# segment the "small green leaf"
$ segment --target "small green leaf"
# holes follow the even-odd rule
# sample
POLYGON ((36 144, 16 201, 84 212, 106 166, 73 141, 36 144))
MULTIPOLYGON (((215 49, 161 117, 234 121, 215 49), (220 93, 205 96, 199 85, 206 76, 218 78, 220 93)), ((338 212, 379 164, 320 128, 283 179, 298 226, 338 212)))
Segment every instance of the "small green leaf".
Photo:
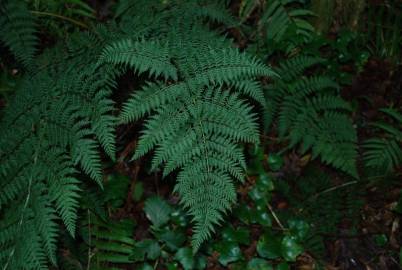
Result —
POLYGON ((215 246, 215 250, 219 253, 219 257, 218 260, 221 265, 226 266, 230 263, 235 262, 241 259, 242 259, 241 249, 240 248, 237 243, 233 242, 221 242, 215 246))
POLYGON ((184 247, 179 249, 175 255, 175 259, 180 262, 184 270, 191 270, 193 269, 202 270, 206 268, 207 262, 205 256, 198 254, 193 256, 192 249, 188 247, 184 247))
POLYGON ((273 268, 271 264, 267 261, 263 259, 259 258, 254 258, 248 262, 247 266, 247 270, 272 270, 273 268))
POLYGON ((288 263, 284 262, 280 263, 276 268, 278 270, 290 270, 290 267, 288 263))
POLYGON ((134 186, 133 192, 132 193, 132 197, 135 202, 137 202, 141 200, 144 190, 143 183, 141 182, 137 182, 134 186))
POLYGON ((158 228, 167 223, 169 220, 172 209, 170 205, 165 201, 160 198, 155 196, 150 198, 146 200, 144 208, 144 213, 145 211, 146 216, 152 223, 156 228, 158 228))
POLYGON ((273 191, 274 189, 273 179, 272 176, 268 175, 267 173, 263 173, 262 175, 261 173, 257 181, 257 185, 260 189, 268 191, 273 191))
POLYGON ((246 269, 247 264, 245 263, 247 262, 242 261, 238 261, 240 262, 237 262, 230 264, 230 269, 233 270, 242 270, 246 269))
POLYGON ((290 219, 289 221, 288 219, 288 224, 291 234, 296 237, 298 241, 303 241, 307 235, 310 228, 309 224, 306 222, 302 220, 294 219, 290 219))
POLYGON ((251 221, 251 217, 250 213, 252 212, 251 208, 245 204, 241 204, 236 208, 235 209, 233 212, 238 219, 239 217, 239 220, 246 224, 249 224, 251 221))
POLYGON ((117 174, 112 174, 110 175, 109 175, 107 180, 104 186, 103 197, 105 202, 110 203, 108 204, 114 208, 122 207, 121 206, 123 205, 129 188, 130 180, 128 176, 117 174))
POLYGON ((303 251, 303 249, 301 245, 299 245, 294 236, 287 235, 282 239, 281 246, 281 252, 284 259, 291 262, 295 261, 298 255, 300 255, 303 251))
POLYGON ((195 266, 194 268, 198 270, 202 270, 206 268, 207 266, 207 260, 205 256, 198 255, 195 260, 195 266))
POLYGON ((146 263, 143 264, 139 266, 140 267, 136 269, 140 270, 154 270, 152 266, 150 264, 146 263))
POLYGON ((374 238, 376 244, 381 247, 385 246, 387 244, 388 240, 387 236, 384 234, 377 234, 379 235, 375 235, 374 238))
POLYGON ((189 270, 193 269, 195 264, 194 257, 192 251, 192 249, 188 247, 182 247, 184 248, 180 248, 175 255, 175 259, 180 263, 185 270, 189 270))
POLYGON ((281 256, 281 243, 280 239, 276 236, 270 233, 266 233, 262 236, 261 236, 257 243, 257 251, 258 255, 264 258, 269 259, 273 259, 277 258, 281 256))
POLYGON ((132 256, 129 258, 134 260, 135 261, 143 261, 147 259, 151 260, 155 260, 159 257, 161 253, 161 249, 159 244, 156 240, 150 239, 145 239, 135 244, 135 247, 134 247, 132 256))
POLYGON ((166 265, 167 269, 168 270, 179 270, 179 266, 177 262, 172 262, 174 263, 170 263, 166 265))
POLYGON ((165 243, 168 249, 172 251, 176 251, 178 249, 185 243, 186 239, 186 237, 184 233, 178 230, 174 231, 168 229, 156 234, 157 238, 165 243))
POLYGON ((226 226, 222 231, 222 239, 228 242, 232 241, 237 243, 242 244, 248 245, 250 242, 250 235, 249 230, 243 227, 234 228, 231 226, 226 226))
POLYGON ((265 192, 262 191, 256 187, 254 187, 248 194, 250 198, 254 201, 262 200, 264 198, 265 192))
POLYGON ((186 213, 180 209, 176 210, 175 210, 170 214, 172 222, 177 225, 181 227, 185 227, 187 226, 189 222, 188 223, 188 218, 186 213))
POLYGON ((277 154, 273 153, 268 155, 267 161, 269 168, 273 171, 279 171, 283 165, 284 162, 282 157, 277 154))
POLYGON ((269 214, 265 211, 258 211, 256 212, 257 216, 257 222, 261 225, 265 227, 271 227, 272 225, 272 220, 269 214))

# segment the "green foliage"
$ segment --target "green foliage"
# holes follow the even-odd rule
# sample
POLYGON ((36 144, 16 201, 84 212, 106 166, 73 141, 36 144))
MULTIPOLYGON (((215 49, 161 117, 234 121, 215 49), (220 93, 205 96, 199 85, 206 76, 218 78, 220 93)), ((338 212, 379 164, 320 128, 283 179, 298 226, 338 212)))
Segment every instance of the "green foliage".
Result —
POLYGON ((323 60, 315 57, 300 55, 282 62, 275 70, 278 74, 283 74, 282 78, 276 78, 273 84, 268 86, 266 90, 267 110, 265 123, 267 127, 272 125, 273 119, 277 118, 279 137, 289 139, 289 148, 300 145, 300 151, 303 155, 311 149, 313 158, 320 156, 322 161, 357 178, 356 164, 357 150, 357 134, 348 115, 351 110, 350 105, 341 98, 337 92, 338 84, 326 76, 317 74, 306 76, 305 71, 312 68, 323 60))
POLYGON ((26 3, 22 1, 5 0, 0 2, 0 41, 5 44, 20 62, 27 68, 32 68, 34 58, 37 48, 36 26, 35 20, 31 13, 28 10, 26 3))
POLYGON ((144 211, 147 217, 152 223, 155 227, 156 228, 158 228, 165 224, 169 221, 169 217, 172 211, 171 207, 163 200, 159 197, 151 197, 146 200, 144 207, 144 211))
POLYGON ((95 19, 96 11, 87 4, 85 0, 28 0, 28 6, 32 14, 37 18, 36 20, 40 26, 42 32, 50 38, 56 40, 64 40, 70 33, 80 29, 89 29, 91 24, 95 19))
MULTIPOLYGON (((160 29, 154 29, 157 34, 152 34, 151 42, 134 39, 117 41, 105 49, 101 58, 101 63, 110 63, 127 65, 139 73, 148 70, 150 75, 157 78, 157 82, 148 82, 140 90, 135 92, 123 106, 120 118, 124 124, 148 116, 133 159, 137 159, 151 150, 156 149, 151 165, 154 171, 163 166, 164 177, 180 168, 175 189, 180 195, 182 203, 192 214, 195 225, 193 237, 193 246, 196 251, 203 242, 209 238, 213 229, 222 219, 222 214, 227 211, 235 200, 236 195, 232 177, 242 182, 245 166, 244 157, 237 143, 242 142, 259 143, 256 115, 242 95, 261 100, 262 94, 261 87, 252 81, 259 76, 273 76, 273 72, 259 61, 232 48, 229 43, 213 33, 204 29, 198 16, 203 17, 204 13, 200 14, 198 9, 193 10, 197 10, 188 21, 192 22, 191 28, 176 21, 164 20, 157 25, 167 25, 166 33, 159 33, 160 29), (145 53, 137 54, 138 49, 145 53)), ((181 5, 176 12, 182 12, 181 5)), ((163 20, 163 13, 157 16, 163 20)), ((151 25, 148 33, 153 33, 151 25)), ((148 17, 154 17, 151 12, 148 17)), ((209 13, 207 17, 214 17, 209 13)))
POLYGON ((5 111, 0 125, 3 132, 0 139, 0 155, 2 161, 0 167, 1 178, 0 207, 2 214, 0 225, 2 234, 0 260, 5 269, 32 269, 45 268, 48 259, 55 265, 56 238, 58 230, 57 219, 61 218, 70 234, 74 235, 76 225, 79 191, 78 166, 96 182, 102 185, 102 167, 98 148, 100 144, 110 156, 114 158, 114 137, 113 133, 114 119, 112 115, 113 103, 109 98, 114 84, 112 80, 116 74, 117 70, 111 70, 105 65, 97 65, 96 61, 100 51, 94 48, 94 44, 102 44, 104 40, 85 34, 80 34, 76 36, 81 46, 78 50, 76 42, 67 44, 66 48, 59 46, 44 53, 37 61, 39 67, 35 74, 25 77, 17 90, 15 97, 5 111), (65 53, 70 58, 64 58, 65 53))
POLYGON ((88 262, 90 269, 120 269, 122 268, 116 268, 118 265, 123 266, 123 264, 133 262, 131 258, 136 244, 132 236, 134 225, 131 220, 121 220, 117 222, 108 221, 106 222, 92 214, 89 214, 90 216, 83 225, 82 229, 85 230, 84 234, 87 235, 86 243, 90 249, 91 257, 88 262), (112 262, 116 267, 108 267, 112 262))
POLYGON ((314 14, 310 11, 301 7, 295 8, 295 3, 300 3, 299 0, 286 1, 280 0, 270 1, 260 20, 260 25, 265 28, 267 41, 279 42, 285 40, 284 36, 292 34, 292 40, 296 40, 296 36, 299 36, 306 40, 310 39, 311 35, 314 30, 313 26, 304 18, 307 16, 311 16, 314 14))
POLYGON ((377 130, 380 137, 371 138, 365 141, 363 145, 365 151, 364 154, 364 160, 366 166, 375 170, 377 175, 385 175, 396 171, 396 169, 402 165, 402 129, 400 128, 402 125, 402 116, 400 112, 392 108, 386 108, 380 110, 386 116, 392 120, 387 122, 383 121, 374 122, 370 125, 377 130))
POLYGON ((387 58, 390 59, 396 63, 401 63, 401 52, 402 32, 401 28, 402 18, 402 4, 391 0, 389 3, 369 4, 367 8, 367 19, 361 21, 361 28, 365 30, 366 34, 362 35, 362 44, 367 46, 372 55, 383 58, 387 58))
POLYGON ((310 229, 306 231, 304 227, 294 223, 293 227, 299 229, 305 237, 305 247, 314 254, 318 256, 324 252, 323 237, 328 237, 328 235, 336 235, 339 225, 342 221, 346 221, 350 223, 352 228, 356 225, 356 219, 363 204, 362 197, 363 192, 362 187, 355 179, 338 185, 333 184, 328 174, 324 173, 321 169, 310 166, 305 170, 304 175, 295 179, 291 178, 288 184, 284 181, 278 182, 278 188, 286 197, 290 204, 295 209, 292 215, 296 215, 309 224, 310 229))
POLYGON ((259 14, 258 27, 250 30, 252 31, 256 31, 255 35, 259 37, 255 42, 256 47, 252 46, 254 51, 263 57, 275 53, 282 52, 286 54, 291 54, 295 49, 311 40, 315 33, 315 29, 310 23, 308 19, 315 15, 313 13, 304 7, 302 1, 298 0, 284 0, 262 1, 242 1, 243 5, 241 11, 245 17, 248 13, 249 14, 260 5, 261 14, 259 14))
MULTIPOLYGON (((277 181, 291 165, 285 151, 296 147, 304 157, 319 158, 325 163, 356 178, 357 135, 349 115, 352 109, 339 95, 339 84, 347 81, 339 71, 341 65, 349 64, 361 71, 368 57, 368 53, 355 54, 355 34, 342 31, 334 42, 316 36, 315 30, 307 20, 314 16, 300 0, 241 1, 239 13, 243 22, 240 27, 225 7, 225 1, 202 0, 118 1, 112 21, 96 27, 91 26, 95 11, 82 0, 20 1, 2 0, 0 4, 0 40, 28 72, 14 78, 2 77, 8 93, 16 92, 0 115, 0 264, 3 269, 127 269, 206 269, 208 255, 223 267, 233 269, 288 269, 305 250, 317 254, 324 251, 322 235, 337 233, 339 224, 346 219, 352 223, 361 206, 359 180, 336 183, 324 172, 303 170, 299 177, 277 181), (143 120, 133 159, 151 156, 151 171, 164 177, 176 178, 175 193, 168 202, 157 196, 142 199, 148 184, 114 173, 104 178, 102 161, 116 159, 115 126, 143 120), (259 145, 259 111, 265 111, 265 128, 273 127, 272 136, 279 135, 278 145, 249 153, 252 164, 247 168, 243 147, 248 144, 259 145), (273 70, 254 57, 235 48, 235 44, 221 33, 235 37, 242 48, 243 31, 251 33, 251 50, 278 65, 273 70), (127 100, 120 100, 126 93, 118 93, 119 107, 112 100, 113 89, 126 80, 135 90, 127 100), (273 198, 286 200, 290 208, 275 209, 273 198), (38 46, 36 31, 38 21, 48 29, 40 28, 42 43, 38 46), (234 214, 226 224, 223 217, 234 207, 234 214), (220 224, 221 232, 214 241, 211 236, 220 224), (243 253, 243 248, 253 246, 254 254, 243 253), (248 183, 236 191, 236 180, 242 183, 248 183), (137 232, 136 225, 133 216, 139 218, 137 232), (45 47, 60 39, 52 48, 45 47), (236 204, 237 194, 243 200, 236 204), (255 232, 262 232, 254 241, 255 232)), ((401 114, 395 109, 382 109, 388 119, 371 124, 378 137, 367 140, 363 145, 365 166, 381 174, 389 174, 398 170, 401 163, 401 114)), ((398 55, 399 30, 395 26, 400 14, 395 14, 386 23, 393 31, 377 28, 377 42, 382 43, 384 36, 391 41, 383 46, 390 55, 398 55)), ((132 164, 121 158, 118 164, 130 169, 132 164)), ((375 239, 380 244, 387 240, 380 233, 375 239)), ((381 14, 377 23, 385 21, 381 14)), ((401 201, 395 211, 400 213, 401 201)), ((125 155, 127 150, 120 142, 125 155)))

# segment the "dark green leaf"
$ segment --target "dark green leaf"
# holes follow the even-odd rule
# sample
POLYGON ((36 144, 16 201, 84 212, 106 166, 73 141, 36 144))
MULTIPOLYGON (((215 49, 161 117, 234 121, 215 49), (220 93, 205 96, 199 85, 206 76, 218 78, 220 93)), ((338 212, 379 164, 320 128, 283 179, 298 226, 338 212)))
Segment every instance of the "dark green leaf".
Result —
POLYGON ((185 243, 186 239, 186 238, 185 234, 181 231, 177 230, 173 231, 168 229, 168 230, 161 231, 163 232, 157 234, 157 238, 165 243, 168 249, 172 251, 176 251, 178 249, 185 243))
POLYGON ((144 210, 146 216, 153 224, 157 228, 167 223, 169 220, 172 209, 170 205, 159 197, 152 197, 148 199, 147 199, 145 203, 144 210))
POLYGON ((262 175, 261 173, 257 181, 257 185, 260 189, 268 191, 270 191, 274 190, 274 187, 273 180, 272 176, 268 175, 267 173, 263 173, 262 175))
POLYGON ((258 255, 264 258, 269 259, 273 259, 277 258, 281 256, 281 242, 279 237, 271 234, 272 233, 265 233, 264 235, 259 238, 257 245, 257 251, 258 255))
POLYGON ((140 267, 136 269, 140 270, 154 270, 154 269, 150 264, 146 263, 143 264, 139 266, 140 267))
POLYGON ((267 261, 263 259, 259 258, 254 258, 248 262, 247 266, 247 270, 272 270, 273 268, 271 264, 267 261))
POLYGON ((218 244, 217 244, 215 248, 215 250, 219 253, 218 262, 224 266, 226 266, 230 263, 235 262, 241 259, 242 257, 241 250, 237 243, 233 242, 222 242, 218 244))
POLYGON ((298 255, 300 255, 303 251, 303 249, 301 245, 297 242, 295 237, 293 236, 287 235, 282 239, 281 246, 281 251, 283 258, 284 258, 288 261, 295 261, 298 255))
POLYGON ((267 162, 269 166, 269 168, 273 171, 279 171, 283 165, 284 162, 282 157, 277 154, 273 153, 268 155, 267 162))
POLYGON ((236 217, 240 219, 243 223, 248 224, 251 222, 251 218, 250 214, 252 210, 251 209, 250 207, 245 204, 241 204, 233 211, 236 217))
POLYGON ((194 268, 195 262, 194 257, 192 251, 192 249, 188 247, 183 247, 178 250, 175 256, 175 259, 182 265, 185 270, 189 270, 194 268))
POLYGON ((137 202, 141 200, 144 190, 143 183, 141 182, 137 182, 134 186, 133 193, 132 191, 132 196, 133 200, 137 202))
POLYGON ((248 194, 253 201, 257 201, 266 200, 267 198, 267 193, 265 191, 261 191, 258 187, 254 187, 248 194))
POLYGON ((151 260, 155 260, 159 257, 161 253, 161 249, 159 243, 155 240, 149 239, 145 239, 140 242, 136 243, 133 251, 133 255, 129 258, 131 258, 135 261, 143 261, 147 259, 151 260))
POLYGON ((130 179, 126 176, 118 174, 112 174, 108 176, 108 179, 104 186, 104 190, 103 195, 104 201, 109 203, 112 207, 117 208, 122 206, 125 200, 128 190, 130 182, 130 179))
POLYGON ((181 227, 186 227, 188 224, 188 220, 187 215, 184 211, 180 210, 173 210, 175 211, 171 212, 171 219, 173 222, 175 224, 181 227))
POLYGON ((231 226, 226 226, 222 231, 222 236, 223 240, 228 241, 236 242, 236 243, 248 245, 250 241, 250 237, 249 230, 243 227, 234 228, 231 226))
POLYGON ((306 222, 302 220, 294 219, 290 219, 289 221, 288 219, 288 224, 291 234, 296 237, 298 241, 302 241, 306 237, 309 230, 309 224, 306 222))
POLYGON ((167 269, 168 270, 179 270, 179 266, 177 262, 172 262, 174 263, 170 263, 166 265, 167 269))
POLYGON ((388 241, 388 239, 386 235, 384 234, 378 234, 380 235, 375 235, 374 238, 375 242, 378 246, 382 246, 381 247, 386 245, 388 241))
POLYGON ((272 220, 268 212, 264 211, 258 211, 257 213, 256 211, 257 217, 257 222, 261 225, 265 227, 271 227, 272 225, 272 220))
POLYGON ((278 270, 290 270, 290 267, 288 263, 284 262, 280 263, 276 268, 278 270))

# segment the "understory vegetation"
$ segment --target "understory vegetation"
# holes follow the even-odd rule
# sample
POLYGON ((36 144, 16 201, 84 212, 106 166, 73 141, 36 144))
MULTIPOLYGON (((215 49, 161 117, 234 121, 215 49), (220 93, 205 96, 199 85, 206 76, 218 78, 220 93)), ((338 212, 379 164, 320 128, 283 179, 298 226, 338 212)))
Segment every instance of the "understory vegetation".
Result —
POLYGON ((249 270, 324 269, 401 269, 402 257, 400 222, 402 211, 402 80, 402 4, 397 1, 329 0, 87 0, 0 0, 0 266, 2 270, 55 269, 69 270, 149 269, 245 269, 249 270))

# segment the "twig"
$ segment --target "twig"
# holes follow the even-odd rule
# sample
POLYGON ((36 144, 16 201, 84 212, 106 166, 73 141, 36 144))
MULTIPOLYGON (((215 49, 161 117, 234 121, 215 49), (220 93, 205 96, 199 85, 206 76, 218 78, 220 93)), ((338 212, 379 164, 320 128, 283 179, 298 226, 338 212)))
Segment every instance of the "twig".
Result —
POLYGON ((281 229, 284 231, 289 230, 283 226, 283 225, 274 211, 272 207, 268 202, 267 205, 267 206, 275 220, 281 229))
POLYGON ((311 196, 308 200, 317 198, 319 196, 326 193, 331 192, 338 189, 351 185, 356 184, 359 182, 356 180, 353 181, 347 182, 340 185, 335 186, 327 189, 315 194, 316 195, 311 196))
POLYGON ((89 26, 84 23, 81 22, 65 16, 58 14, 48 12, 34 11, 30 11, 32 14, 40 16, 48 16, 58 18, 62 20, 64 20, 72 23, 84 28, 89 29, 89 26))

